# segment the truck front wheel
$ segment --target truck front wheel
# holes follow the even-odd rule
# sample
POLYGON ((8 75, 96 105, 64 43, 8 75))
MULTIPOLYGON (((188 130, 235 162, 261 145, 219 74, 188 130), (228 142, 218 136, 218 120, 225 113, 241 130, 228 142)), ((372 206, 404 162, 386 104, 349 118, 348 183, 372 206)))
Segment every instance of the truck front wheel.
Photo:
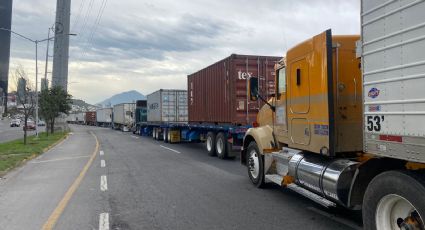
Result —
POLYGON ((368 230, 386 230, 401 229, 405 230, 416 229, 425 229, 424 225, 425 211, 425 181, 423 176, 409 171, 389 171, 380 174, 371 181, 366 190, 363 202, 363 216, 364 228, 368 230))
POLYGON ((248 174, 253 184, 259 188, 264 187, 265 183, 264 182, 264 166, 263 159, 258 148, 257 144, 253 141, 248 145, 247 152, 247 158, 246 156, 247 162, 248 174))

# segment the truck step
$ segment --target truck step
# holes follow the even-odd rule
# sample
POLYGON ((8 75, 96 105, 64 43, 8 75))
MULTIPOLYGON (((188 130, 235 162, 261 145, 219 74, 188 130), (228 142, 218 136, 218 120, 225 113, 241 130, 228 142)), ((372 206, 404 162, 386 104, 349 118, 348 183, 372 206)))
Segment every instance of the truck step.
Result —
POLYGON ((289 184, 287 187, 287 188, 300 194, 323 206, 327 208, 330 208, 338 206, 335 203, 320 196, 295 184, 289 184))
POLYGON ((282 179, 283 181, 283 176, 276 174, 269 174, 265 175, 265 182, 267 183, 271 183, 271 182, 276 184, 281 185, 282 179))
MULTIPOLYGON (((327 208, 336 207, 335 203, 324 198, 316 194, 293 183, 286 186, 289 189, 310 199, 315 202, 327 208)), ((275 174, 269 174, 265 175, 265 182, 268 183, 274 183, 281 186, 281 185, 283 178, 281 175, 275 174)))

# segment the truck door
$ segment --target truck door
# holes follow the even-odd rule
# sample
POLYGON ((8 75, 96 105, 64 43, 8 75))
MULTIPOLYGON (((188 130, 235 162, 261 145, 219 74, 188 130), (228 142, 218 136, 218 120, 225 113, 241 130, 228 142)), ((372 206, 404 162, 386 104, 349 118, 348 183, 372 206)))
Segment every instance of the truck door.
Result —
POLYGON ((289 91, 289 108, 291 115, 290 124, 291 122, 291 138, 293 143, 298 144, 305 145, 309 145, 311 134, 309 123, 310 101, 310 87, 309 70, 306 58, 302 58, 301 60, 295 61, 289 65, 289 91))
POLYGON ((287 138, 288 131, 287 118, 287 105, 286 101, 287 97, 286 92, 286 68, 284 67, 282 68, 277 70, 276 85, 277 92, 276 93, 276 112, 275 121, 274 132, 279 142, 286 142, 287 138))

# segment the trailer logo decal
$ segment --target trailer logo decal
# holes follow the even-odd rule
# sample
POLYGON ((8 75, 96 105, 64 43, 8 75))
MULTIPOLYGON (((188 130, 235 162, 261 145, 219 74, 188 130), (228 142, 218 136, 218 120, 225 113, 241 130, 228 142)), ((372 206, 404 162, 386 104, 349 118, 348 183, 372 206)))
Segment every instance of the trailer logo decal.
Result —
POLYGON ((381 106, 379 105, 370 105, 369 108, 369 112, 376 112, 381 111, 381 106))
POLYGON ((378 89, 374 87, 370 89, 368 93, 368 97, 373 98, 375 98, 379 96, 380 90, 378 90, 378 89))
POLYGON ((329 126, 327 125, 314 124, 314 134, 317 135, 328 136, 329 134, 329 126))
POLYGON ((245 80, 250 78, 254 76, 253 75, 251 72, 242 72, 240 69, 238 72, 238 79, 241 80, 245 80))

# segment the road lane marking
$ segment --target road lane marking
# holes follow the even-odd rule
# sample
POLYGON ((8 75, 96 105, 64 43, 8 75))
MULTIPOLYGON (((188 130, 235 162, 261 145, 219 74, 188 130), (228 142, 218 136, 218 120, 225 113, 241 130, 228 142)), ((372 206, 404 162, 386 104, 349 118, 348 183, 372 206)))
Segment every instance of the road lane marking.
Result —
POLYGON ((131 136, 132 138, 139 139, 139 137, 132 135, 131 136))
POLYGON ((61 161, 68 160, 83 158, 87 158, 91 156, 89 155, 83 155, 85 156, 81 156, 67 157, 54 159, 41 161, 37 161, 29 162, 32 164, 44 163, 51 162, 61 161))
POLYGON ((99 217, 99 230, 109 230, 109 213, 101 213, 99 217))
POLYGON ((101 157, 102 156, 104 155, 104 151, 100 151, 99 153, 101 157))
POLYGON ((102 175, 101 177, 101 181, 100 186, 101 191, 106 191, 108 188, 107 183, 107 179, 106 175, 102 175))
POLYGON ((99 142, 96 136, 91 132, 91 135, 95 138, 96 144, 95 149, 93 153, 88 161, 78 176, 65 194, 61 201, 58 204, 47 220, 44 224, 42 228, 44 230, 51 230, 57 222, 70 200, 74 193, 76 191, 80 184, 95 158, 99 149, 99 142))
POLYGON ((363 229, 363 228, 354 222, 349 220, 346 220, 342 218, 338 217, 334 215, 321 210, 314 207, 307 207, 307 209, 316 213, 317 214, 321 215, 330 219, 334 221, 347 226, 353 229, 359 230, 363 229))
POLYGON ((103 168, 107 165, 106 164, 105 160, 101 160, 101 168, 103 168))
POLYGON ((171 151, 178 153, 182 153, 178 151, 164 146, 162 145, 159 146, 161 147, 171 151))

